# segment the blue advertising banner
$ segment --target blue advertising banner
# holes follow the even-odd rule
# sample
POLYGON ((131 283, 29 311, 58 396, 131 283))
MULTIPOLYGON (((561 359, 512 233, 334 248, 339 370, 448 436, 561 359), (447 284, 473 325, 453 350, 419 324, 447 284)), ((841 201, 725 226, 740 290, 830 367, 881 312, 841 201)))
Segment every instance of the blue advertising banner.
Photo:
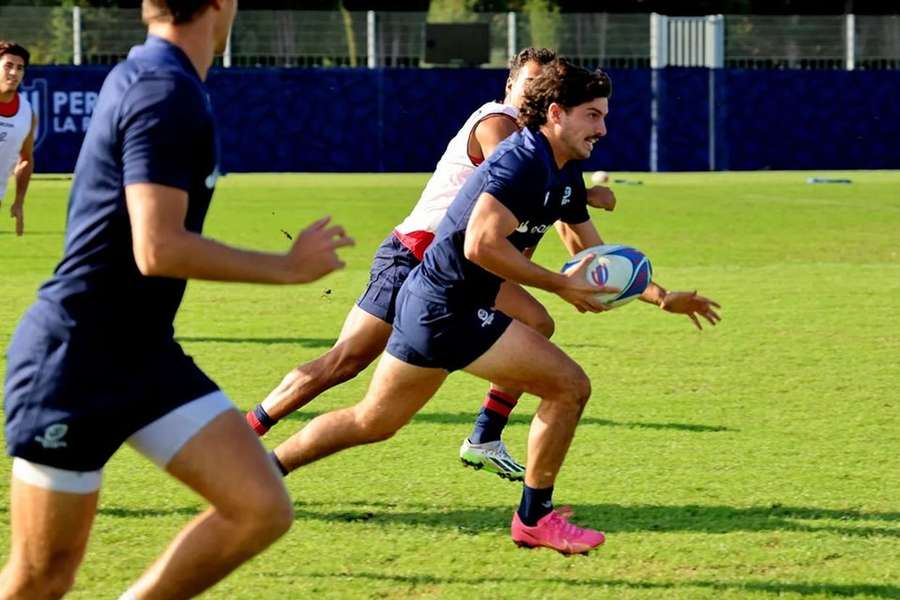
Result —
MULTIPOLYGON (((659 171, 745 170, 768 169, 900 169, 900 71, 795 71, 670 69, 652 72, 648 69, 610 70, 613 86, 607 136, 584 166, 586 170, 647 171, 655 163, 659 171)), ((214 69, 207 80, 223 144, 226 172, 429 172, 464 119, 483 102, 503 97, 506 71, 485 69, 214 69)), ((71 172, 108 67, 31 67, 23 89, 39 114, 36 163, 38 172, 71 172)))

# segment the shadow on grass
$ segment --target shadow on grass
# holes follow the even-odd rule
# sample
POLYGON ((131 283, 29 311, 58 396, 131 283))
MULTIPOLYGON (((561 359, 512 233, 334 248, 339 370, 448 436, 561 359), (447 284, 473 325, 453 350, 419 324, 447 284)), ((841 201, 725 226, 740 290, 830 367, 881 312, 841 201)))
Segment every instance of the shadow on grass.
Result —
MULTIPOLYGON (((595 505, 574 505, 576 522, 598 526, 608 533, 693 532, 711 534, 776 531, 808 533, 827 533, 855 537, 877 537, 900 538, 900 526, 841 526, 828 523, 816 524, 809 521, 882 521, 894 523, 900 521, 900 513, 860 511, 853 509, 828 509, 812 507, 780 506, 739 508, 724 506, 683 505, 677 506, 599 504, 595 505)), ((460 507, 444 509, 433 505, 354 501, 333 503, 295 501, 295 519, 350 523, 364 522, 379 526, 427 527, 454 530, 462 534, 476 535, 489 532, 506 533, 514 506, 494 507, 460 507)), ((180 516, 195 516, 205 509, 199 505, 153 509, 106 506, 98 510, 99 515, 117 518, 136 518, 180 516)))
MULTIPOLYGON (((592 579, 542 578, 527 578, 517 577, 515 581, 541 585, 546 584, 569 587, 576 594, 588 592, 585 588, 612 588, 654 590, 671 590, 701 588, 728 591, 762 592, 777 595, 789 594, 814 595, 822 594, 846 597, 862 595, 884 598, 900 598, 900 586, 862 583, 856 584, 838 584, 822 582, 796 583, 773 581, 722 581, 694 580, 679 582, 634 581, 602 578, 592 579)), ((315 579, 356 580, 382 581, 413 586, 420 585, 465 585, 478 586, 488 583, 504 584, 509 582, 508 578, 484 576, 472 577, 444 577, 427 574, 417 575, 397 575, 361 572, 349 573, 315 573, 298 575, 315 579)))
MULTIPOLYGON (((900 538, 900 526, 840 526, 830 521, 883 521, 893 523, 900 521, 900 512, 869 512, 852 509, 828 509, 812 507, 780 506, 738 508, 729 506, 684 505, 680 506, 598 504, 594 505, 573 505, 578 523, 595 524, 608 534, 643 532, 693 532, 713 534, 746 532, 782 531, 808 533, 829 533, 855 537, 877 537, 900 538), (829 521, 819 524, 814 521, 829 521)), ((331 503, 305 503, 298 501, 295 505, 296 518, 335 522, 365 522, 387 526, 430 527, 452 529, 465 534, 478 534, 490 531, 507 531, 514 507, 457 507, 444 509, 430 505, 401 505, 357 502, 349 504, 360 509, 327 511, 331 503)))
POLYGON ((180 342, 201 343, 220 343, 243 344, 259 344, 263 345, 284 344, 296 345, 308 348, 329 348, 335 343, 335 339, 329 338, 276 337, 262 338, 252 338, 204 336, 177 336, 176 340, 180 342))
POLYGON ((105 506, 98 509, 96 514, 117 518, 133 518, 164 517, 181 515, 191 517, 196 515, 205 510, 205 507, 193 506, 175 507, 160 509, 129 508, 110 506, 105 506))
MULTIPOLYGON (((592 417, 582 417, 578 425, 595 425, 607 427, 616 427, 636 429, 671 430, 694 432, 735 432, 739 430, 720 426, 680 423, 657 423, 622 421, 616 421, 592 417)), ((477 414, 477 407, 470 413, 423 412, 416 415, 413 419, 413 423, 423 423, 445 425, 473 425, 477 414)), ((297 411, 281 419, 281 421, 309 421, 322 413, 318 411, 297 411)), ((509 424, 516 425, 530 425, 532 418, 532 414, 511 414, 509 420, 509 424)))

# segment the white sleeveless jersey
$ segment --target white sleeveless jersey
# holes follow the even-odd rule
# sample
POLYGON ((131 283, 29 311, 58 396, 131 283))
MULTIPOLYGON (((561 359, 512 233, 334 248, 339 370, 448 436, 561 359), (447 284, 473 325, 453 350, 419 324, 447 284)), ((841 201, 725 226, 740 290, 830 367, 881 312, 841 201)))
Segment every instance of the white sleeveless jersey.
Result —
POLYGON ((32 108, 25 96, 18 94, 18 110, 10 116, 4 116, 0 111, 0 200, 4 196, 8 181, 19 159, 22 146, 25 139, 31 130, 32 124, 32 108))
POLYGON ((456 135, 452 138, 414 208, 407 218, 395 228, 395 237, 421 260, 425 250, 434 238, 434 232, 452 202, 463 185, 483 159, 472 158, 468 152, 468 144, 475 127, 485 118, 499 114, 506 115, 515 120, 519 111, 512 106, 496 102, 488 102, 476 110, 468 119, 456 135))

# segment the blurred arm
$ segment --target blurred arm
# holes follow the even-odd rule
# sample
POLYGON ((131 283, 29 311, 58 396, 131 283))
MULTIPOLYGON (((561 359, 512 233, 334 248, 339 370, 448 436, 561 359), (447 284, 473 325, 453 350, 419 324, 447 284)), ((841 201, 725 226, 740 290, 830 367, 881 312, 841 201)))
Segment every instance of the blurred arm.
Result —
POLYGON ((329 219, 322 219, 298 235, 290 251, 284 255, 238 249, 186 230, 184 224, 188 203, 188 193, 180 189, 156 184, 140 183, 126 186, 126 202, 131 224, 134 258, 142 275, 192 279, 265 283, 299 283, 313 281, 342 266, 335 252, 336 248, 352 244, 340 227, 326 227, 329 219))

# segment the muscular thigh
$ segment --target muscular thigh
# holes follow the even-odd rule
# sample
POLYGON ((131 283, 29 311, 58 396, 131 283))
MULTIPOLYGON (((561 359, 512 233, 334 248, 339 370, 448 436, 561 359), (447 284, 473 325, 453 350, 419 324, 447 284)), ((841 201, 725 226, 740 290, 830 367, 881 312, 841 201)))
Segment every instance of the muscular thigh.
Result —
POLYGON ((522 286, 512 282, 506 281, 501 286, 495 302, 495 307, 511 317, 540 331, 552 327, 552 319, 544 306, 522 286))
POLYGON ((389 354, 384 354, 377 367, 371 383, 364 399, 357 405, 356 410, 361 419, 390 426, 385 428, 396 430, 406 424, 428 401, 436 392, 447 377, 447 372, 443 369, 421 367, 409 364, 389 354))
POLYGON ((565 387, 576 379, 584 377, 584 373, 580 366, 555 345, 533 329, 513 320, 494 345, 470 364, 463 369, 467 372, 488 380, 495 384, 514 389, 520 389, 535 395, 544 396, 552 394, 565 387))

